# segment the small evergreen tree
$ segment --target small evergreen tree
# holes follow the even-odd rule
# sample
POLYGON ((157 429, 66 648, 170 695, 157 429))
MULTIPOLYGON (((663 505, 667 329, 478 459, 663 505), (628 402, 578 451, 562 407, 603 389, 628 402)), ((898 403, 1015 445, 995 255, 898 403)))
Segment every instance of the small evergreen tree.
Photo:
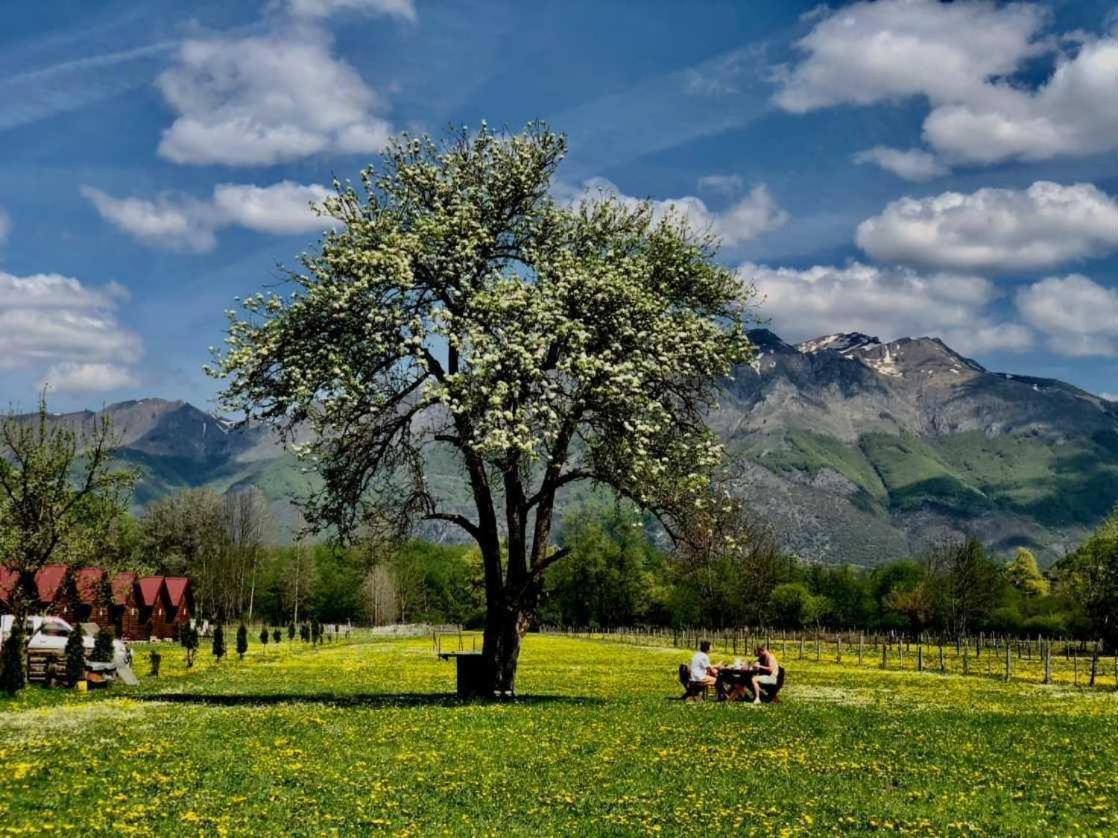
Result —
POLYGON ((96 636, 95 642, 91 656, 92 660, 100 662, 112 662, 114 655, 114 644, 115 634, 111 628, 106 627, 100 629, 96 636))
POLYGON ((239 657, 242 661, 248 649, 248 635, 247 628, 242 621, 238 629, 236 639, 236 650, 239 657))
POLYGON ((9 637, 3 641, 3 646, 0 650, 0 689, 9 695, 13 695, 24 687, 25 683, 24 652, 24 637, 23 624, 18 619, 14 619, 9 637))
POLYGON ((260 635, 260 641, 262 645, 266 647, 269 641, 269 633, 266 624, 262 629, 260 635))
POLYGON ((113 603, 113 593, 110 574, 107 572, 102 574, 96 595, 96 604, 103 608, 106 616, 111 615, 113 603))
POLYGON ((65 573, 61 587, 57 594, 51 609, 51 613, 60 614, 77 626, 78 615, 81 604, 80 594, 77 583, 77 571, 73 568, 67 568, 65 573))
POLYGON ((224 637, 224 633, 222 625, 218 623, 214 632, 212 646, 212 653, 219 662, 226 654, 226 647, 224 637))
POLYGON ((272 637, 274 643, 279 644, 282 638, 282 632, 278 627, 273 630, 272 637))
POLYGON ((74 626, 67 639, 65 650, 65 660, 67 684, 71 687, 76 686, 79 681, 83 680, 85 672, 85 653, 81 626, 74 626))
POLYGON ((150 653, 149 657, 151 669, 150 675, 153 677, 158 677, 160 673, 161 656, 159 652, 153 649, 150 653))
POLYGON ((300 639, 304 642, 309 642, 310 638, 310 631, 309 626, 305 623, 301 624, 299 629, 300 639))
POLYGON ((296 635, 296 630, 295 625, 292 621, 291 623, 289 623, 287 631, 289 640, 293 641, 296 635))
POLYGON ((192 667, 196 651, 199 645, 199 636, 197 628, 191 626, 183 634, 183 644, 186 650, 186 664, 188 668, 192 667))

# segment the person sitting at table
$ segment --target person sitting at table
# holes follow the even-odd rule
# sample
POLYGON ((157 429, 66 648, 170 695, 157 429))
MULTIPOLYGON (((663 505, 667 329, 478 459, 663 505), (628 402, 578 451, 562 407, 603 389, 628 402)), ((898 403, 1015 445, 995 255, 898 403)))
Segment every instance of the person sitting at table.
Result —
POLYGON ((690 665, 690 675, 692 683, 704 686, 711 686, 716 684, 719 669, 711 665, 709 654, 711 643, 705 640, 700 643, 699 649, 692 657, 690 665))
POLYGON ((759 661, 751 668, 751 680, 754 698, 752 703, 761 704, 761 686, 766 685, 770 686, 777 684, 779 669, 779 663, 765 643, 755 649, 759 661))

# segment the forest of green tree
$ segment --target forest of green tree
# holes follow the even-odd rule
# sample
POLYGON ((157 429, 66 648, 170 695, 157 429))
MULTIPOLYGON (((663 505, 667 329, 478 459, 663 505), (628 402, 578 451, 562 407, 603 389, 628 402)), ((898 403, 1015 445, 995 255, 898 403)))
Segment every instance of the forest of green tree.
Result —
MULTIPOLYGON (((598 503, 579 507, 564 516, 558 540, 570 553, 547 571, 538 619, 545 624, 590 627, 645 625, 723 627, 761 624, 776 627, 923 631, 949 634, 988 631, 1115 639, 1113 627, 1118 606, 1118 511, 1075 553, 1043 572, 1027 549, 999 557, 975 540, 947 541, 909 559, 869 568, 804 563, 780 550, 778 537, 761 526, 739 524, 734 534, 708 549, 667 549, 651 522, 626 504, 598 503)), ((255 489, 221 496, 207 490, 189 490, 151 504, 138 517, 125 517, 113 531, 104 557, 109 564, 154 573, 191 575, 200 613, 223 621, 246 618, 284 624, 315 616, 320 621, 365 623, 426 622, 480 626, 485 614, 481 560, 475 547, 417 540, 391 545, 360 542, 344 547, 323 543, 270 546, 267 504, 255 489)))

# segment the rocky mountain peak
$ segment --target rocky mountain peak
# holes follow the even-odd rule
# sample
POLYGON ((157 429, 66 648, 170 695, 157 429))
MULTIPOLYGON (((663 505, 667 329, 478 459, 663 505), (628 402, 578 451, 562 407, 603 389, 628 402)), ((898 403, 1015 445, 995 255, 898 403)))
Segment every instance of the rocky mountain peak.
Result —
POLYGON ((798 344, 796 349, 805 354, 812 354, 823 351, 833 351, 845 356, 867 348, 881 345, 880 339, 858 332, 849 333, 839 333, 815 338, 798 344))

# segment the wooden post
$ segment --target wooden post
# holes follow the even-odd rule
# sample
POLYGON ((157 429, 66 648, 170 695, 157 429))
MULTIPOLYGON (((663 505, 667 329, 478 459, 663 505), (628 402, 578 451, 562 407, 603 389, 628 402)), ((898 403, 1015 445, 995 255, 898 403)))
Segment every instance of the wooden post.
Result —
POLYGON ((841 664, 841 635, 836 635, 836 652, 835 661, 837 664, 841 664))
POLYGON ((946 672, 944 649, 942 635, 940 635, 938 643, 939 671, 942 673, 946 672))
POLYGON ((964 640, 962 647, 962 667, 964 676, 969 674, 969 644, 964 640))
POLYGON ((881 667, 883 670, 887 669, 888 663, 888 645, 883 642, 881 646, 882 652, 882 662, 881 667))
MULTIPOLYGON (((858 659, 858 663, 860 666, 863 664, 864 642, 864 633, 860 632, 859 636, 858 659)), ((1118 657, 1116 657, 1116 666, 1118 666, 1118 657)))
POLYGON ((1078 650, 1074 650, 1076 651, 1072 654, 1074 685, 1078 686, 1079 682, 1078 675, 1078 650))
POLYGON ((924 672, 923 644, 922 639, 918 638, 917 645, 917 672, 924 672))
POLYGON ((1098 665, 1099 650, 1100 642, 1096 640, 1093 647, 1089 683, 1089 687, 1095 687, 1098 665))
POLYGON ((1044 660, 1044 684, 1048 685, 1052 684, 1052 670, 1051 647, 1051 640, 1049 639, 1043 642, 1042 652, 1044 660))
POLYGON ((1011 650, 1011 644, 1007 641, 1005 647, 1005 680, 1008 682, 1011 678, 1011 663, 1012 659, 1011 650))

